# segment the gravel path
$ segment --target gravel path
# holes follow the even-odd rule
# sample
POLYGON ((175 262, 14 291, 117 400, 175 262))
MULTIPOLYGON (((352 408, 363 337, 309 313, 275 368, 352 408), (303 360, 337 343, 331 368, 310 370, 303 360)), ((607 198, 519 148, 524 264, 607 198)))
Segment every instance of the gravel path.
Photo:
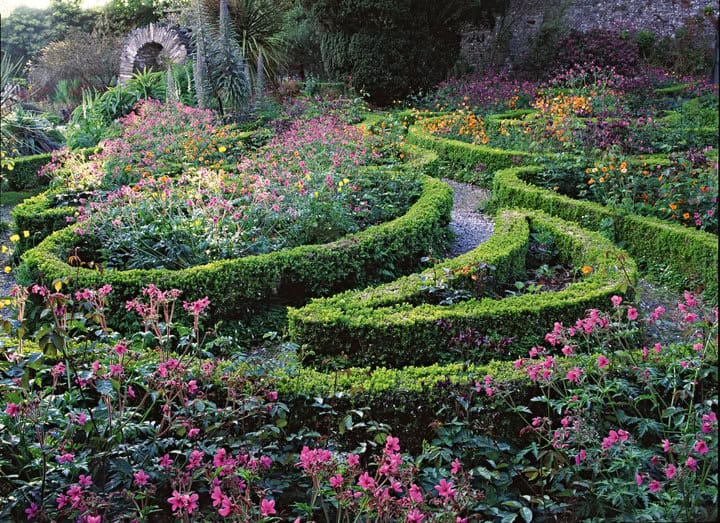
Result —
POLYGON ((455 234, 455 240, 449 252, 447 257, 456 257, 475 248, 480 244, 488 240, 494 232, 494 223, 489 216, 477 211, 478 207, 490 198, 490 191, 479 188, 471 184, 444 179, 454 190, 454 197, 450 228, 455 234))
MULTIPOLYGON (((9 295, 9 291, 15 284, 15 279, 13 273, 6 274, 3 269, 7 265, 9 265, 9 260, 7 254, 0 253, 0 297, 5 297, 9 295)), ((10 213, 12 206, 0 206, 0 222, 4 225, 0 230, 0 245, 10 246, 9 238, 11 234, 11 230, 10 226, 12 219, 10 213)), ((0 317, 8 317, 11 311, 7 308, 2 308, 0 311, 0 317)))

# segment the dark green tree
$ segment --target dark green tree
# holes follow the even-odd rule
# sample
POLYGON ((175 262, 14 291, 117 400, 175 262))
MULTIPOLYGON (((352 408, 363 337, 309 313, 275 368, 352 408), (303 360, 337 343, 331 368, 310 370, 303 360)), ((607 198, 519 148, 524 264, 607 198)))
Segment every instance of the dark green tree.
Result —
POLYGON ((462 29, 465 25, 481 18, 483 14, 478 0, 304 0, 304 6, 321 31, 321 51, 325 69, 331 76, 348 78, 355 88, 367 91, 374 103, 387 104, 418 89, 429 87, 443 79, 459 55, 462 29))
POLYGON ((91 32, 98 17, 98 12, 80 9, 80 0, 52 0, 48 8, 44 9, 38 9, 22 6, 17 8, 7 17, 2 20, 1 29, 1 49, 15 61, 20 61, 24 66, 27 62, 36 58, 49 43, 64 40, 69 31, 78 30, 87 33, 91 32))

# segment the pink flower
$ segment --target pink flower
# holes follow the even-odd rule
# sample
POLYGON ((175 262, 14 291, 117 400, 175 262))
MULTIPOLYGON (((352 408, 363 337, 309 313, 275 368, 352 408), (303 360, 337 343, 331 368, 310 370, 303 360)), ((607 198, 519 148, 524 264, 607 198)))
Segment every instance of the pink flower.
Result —
POLYGON ((597 359, 597 363, 598 367, 602 369, 603 368, 609 365, 609 359, 603 355, 599 355, 597 359))
POLYGON ((400 449, 399 444, 399 438, 393 437, 389 434, 386 439, 385 451, 386 453, 395 452, 399 452, 400 449))
POLYGON ((261 514, 266 517, 276 513, 275 506, 275 500, 267 499, 262 499, 260 506, 261 514))
POLYGON ((70 453, 63 453, 56 458, 58 463, 62 464, 63 463, 69 463, 74 461, 74 454, 70 453))
POLYGON ((642 484, 644 480, 643 476, 639 473, 636 473, 635 477, 636 483, 638 486, 642 485, 642 484))
POLYGON ((709 450, 709 449, 705 441, 701 440, 697 440, 695 444, 694 445, 694 450, 700 454, 706 454, 709 450))
POLYGON ((577 383, 582 375, 582 372, 580 368, 576 367, 567 372, 566 377, 570 382, 577 383))
POLYGON ((460 462, 458 458, 456 458, 451 464, 451 474, 455 475, 459 473, 462 468, 461 462, 460 462))
POLYGON ((618 308, 622 302, 623 300, 622 296, 614 295, 611 297, 611 301, 613 305, 613 307, 618 308))
POLYGON ((349 467, 358 466, 360 462, 359 458, 360 457, 354 454, 349 454, 347 457, 347 464, 349 467))
POLYGON ((619 439, 622 443, 623 442, 627 441, 629 437, 629 433, 627 431, 620 429, 618 429, 617 434, 618 432, 619 439))
POLYGON ((410 498, 412 502, 417 503, 421 503, 423 500, 423 495, 421 490, 416 484, 412 484, 408 492, 410 498))
POLYGON ((577 455, 575 457, 575 462, 576 466, 578 466, 586 459, 587 455, 586 451, 582 448, 577 455))
POLYGON ((667 479, 671 479, 676 475, 677 471, 677 470, 676 466, 672 464, 668 464, 665 469, 665 474, 667 479))
POLYGON ((688 468, 694 472, 696 472, 697 468, 697 462, 694 458, 690 457, 688 457, 685 463, 685 464, 688 468))
POLYGON ((667 439, 663 439, 661 443, 662 443, 663 452, 668 453, 672 450, 672 447, 670 441, 667 439))
POLYGON ((342 486, 344 479, 342 475, 341 474, 337 474, 337 475, 331 477, 329 481, 330 485, 334 488, 338 488, 342 486))
POLYGON ((86 523, 101 523, 102 519, 101 516, 86 516, 86 523))
POLYGON ((178 492, 177 490, 173 490, 172 496, 169 498, 167 500, 170 505, 173 512, 176 512, 183 509, 184 506, 183 495, 178 492))
POLYGON ((439 484, 434 487, 438 492, 439 496, 440 496, 446 499, 452 498, 456 495, 456 490, 454 489, 454 485, 452 481, 448 482, 444 478, 440 480, 439 484))
POLYGON ((90 487, 93 483, 91 476, 80 474, 79 476, 78 483, 83 487, 90 487))
POLYGON ((11 403, 8 403, 6 408, 4 412, 7 414, 11 417, 16 417, 20 412, 20 407, 18 404, 10 402, 11 403))
POLYGON ((638 311, 634 307, 630 307, 627 312, 627 318, 632 321, 636 320, 638 316, 638 311))
POLYGON ((358 480, 358 485, 362 488, 366 490, 372 490, 375 486, 375 480, 367 473, 369 472, 364 472, 358 480))
POLYGON ((25 509, 26 516, 28 521, 35 519, 37 515, 37 513, 39 509, 38 505, 36 503, 32 502, 29 507, 25 509))
POLYGON ((137 486, 141 487, 147 485, 150 476, 141 469, 133 474, 134 480, 134 484, 137 486))
POLYGON ((163 467, 168 467, 172 466, 173 462, 173 461, 170 457, 167 453, 160 458, 158 460, 159 465, 163 467))
POLYGON ((416 508, 412 508, 407 515, 406 522, 411 523, 421 523, 425 519, 425 515, 424 515, 416 508))
POLYGON ((661 489, 661 485, 659 481, 657 480, 653 480, 649 483, 648 487, 651 492, 656 492, 660 490, 661 489))
POLYGON ((619 439, 618 434, 615 430, 610 430, 608 436, 604 438, 601 444, 601 448, 604 450, 610 449, 619 439))

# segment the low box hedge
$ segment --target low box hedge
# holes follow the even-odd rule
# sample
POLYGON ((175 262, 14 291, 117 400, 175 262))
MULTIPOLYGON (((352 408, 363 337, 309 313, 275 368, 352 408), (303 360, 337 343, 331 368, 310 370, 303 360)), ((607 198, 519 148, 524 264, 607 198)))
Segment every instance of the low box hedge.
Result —
MULTIPOLYGON (((425 365, 457 359, 448 349, 452 337, 467 329, 473 329, 488 337, 508 336, 515 338, 507 357, 522 354, 533 345, 540 342, 556 321, 573 321, 590 308, 608 308, 612 294, 626 294, 636 278, 636 265, 624 252, 597 233, 583 230, 577 225, 537 211, 503 211, 497 217, 497 231, 490 240, 469 253, 417 275, 403 278, 376 288, 348 292, 326 298, 312 300, 306 307, 288 310, 289 333, 295 342, 304 346, 318 360, 342 356, 347 366, 386 366, 425 365), (465 264, 485 264, 496 267, 498 282, 512 282, 523 270, 530 231, 549 231, 553 236, 563 262, 575 267, 590 266, 593 272, 561 291, 522 295, 502 299, 482 298, 446 305, 425 304, 429 280, 434 285, 439 275, 455 272, 465 264)), ((473 271, 469 269, 467 275, 460 274, 459 280, 472 279, 473 271)))
POLYGON ((142 288, 152 283, 163 289, 176 288, 183 291, 183 299, 190 300, 208 296, 213 304, 214 319, 243 317, 272 303, 302 303, 311 297, 329 295, 339 291, 393 278, 417 270, 421 257, 430 252, 440 252, 447 244, 453 190, 446 184, 430 177, 422 177, 423 189, 420 197, 403 216, 327 244, 296 247, 266 254, 216 262, 183 270, 136 270, 99 272, 91 269, 72 267, 66 261, 76 248, 83 245, 83 238, 73 232, 74 227, 67 227, 52 234, 36 247, 24 253, 19 273, 24 275, 22 282, 67 280, 77 287, 97 287, 107 283, 113 286, 110 322, 114 325, 124 325, 126 321, 135 321, 124 310, 125 301, 139 295, 142 288))
MULTIPOLYGON (((52 153, 45 153, 35 155, 13 158, 13 170, 3 169, 2 174, 9 191, 26 191, 46 186, 51 182, 49 178, 38 175, 40 169, 52 160, 52 153)), ((87 156, 98 151, 98 148, 86 148, 75 151, 87 156)))
POLYGON ((14 191, 25 191, 39 187, 48 185, 50 179, 38 176, 39 170, 52 160, 52 153, 34 155, 13 158, 13 169, 9 171, 6 167, 2 170, 2 174, 7 190, 14 191))
MULTIPOLYGON (((504 150, 482 145, 476 145, 465 142, 437 137, 426 131, 418 125, 412 125, 408 131, 408 142, 424 148, 435 150, 441 159, 449 163, 452 169, 456 171, 454 178, 458 181, 472 183, 488 188, 494 172, 511 166, 526 164, 533 158, 532 154, 524 151, 504 150)), ((448 176, 453 173, 444 173, 448 176)))
POLYGON ((552 215, 576 222, 587 228, 598 231, 610 229, 615 241, 623 245, 628 252, 642 262, 646 269, 652 273, 654 265, 668 266, 686 277, 689 289, 701 284, 707 296, 718 296, 718 237, 712 234, 669 223, 656 218, 621 213, 597 203, 577 200, 528 183, 540 170, 536 167, 502 169, 496 173, 493 183, 493 205, 500 207, 510 207, 515 206, 542 210, 552 215))

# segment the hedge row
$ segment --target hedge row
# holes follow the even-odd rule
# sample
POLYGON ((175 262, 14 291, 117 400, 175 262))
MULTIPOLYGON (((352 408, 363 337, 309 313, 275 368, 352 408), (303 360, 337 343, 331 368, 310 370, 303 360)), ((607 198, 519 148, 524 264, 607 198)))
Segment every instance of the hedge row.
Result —
POLYGON ((441 181, 428 177, 422 177, 423 189, 421 196, 405 215, 386 223, 378 225, 328 244, 296 247, 266 254, 216 262, 182 270, 138 270, 98 272, 92 269, 71 267, 66 261, 75 248, 83 246, 83 238, 75 234, 71 226, 57 231, 23 255, 20 271, 24 280, 49 282, 66 279, 78 287, 97 287, 106 283, 113 285, 113 302, 110 306, 112 324, 122 325, 131 318, 124 311, 125 300, 139 295, 142 287, 152 283, 161 288, 176 288, 183 291, 183 300, 197 299, 206 295, 211 299, 216 318, 235 318, 250 314, 272 303, 302 303, 311 297, 328 295, 347 289, 387 280, 417 270, 421 257, 430 252, 440 252, 446 247, 452 202, 452 189, 441 181))
MULTIPOLYGON (((542 340, 555 321, 573 321, 590 308, 608 308, 612 294, 625 294, 636 278, 635 263, 608 240, 597 233, 586 231, 576 225, 540 212, 524 211, 503 211, 497 217, 497 231, 490 240, 469 253, 425 271, 373 289, 346 292, 332 297, 313 300, 303 308, 288 310, 289 332, 295 342, 306 347, 318 362, 325 358, 333 360, 340 356, 343 361, 332 363, 356 366, 385 366, 424 365, 458 359, 447 350, 454 336, 470 328, 489 338, 511 337, 515 339, 505 357, 521 354, 542 340), (560 291, 528 294, 500 299, 486 298, 463 301, 449 305, 427 304, 428 290, 438 285, 441 278, 457 275, 451 286, 467 287, 483 279, 482 264, 495 268, 495 283, 512 283, 523 273, 530 232, 543 230, 553 235, 563 263, 574 267, 591 266, 591 273, 560 291)), ((473 357, 498 357, 497 352, 473 357)))
POLYGON ((524 164, 533 158, 532 154, 524 151, 504 150, 482 145, 477 145, 457 140, 439 138, 426 131, 416 124, 409 127, 408 136, 408 143, 435 150, 442 159, 450 164, 451 169, 457 171, 456 181, 472 183, 482 186, 488 186, 494 172, 511 166, 524 164))
POLYGON ((689 289, 700 284, 708 296, 718 296, 718 237, 709 233, 666 222, 656 218, 621 213, 597 203, 576 200, 529 183, 540 169, 535 167, 505 169, 496 173, 493 183, 493 205, 500 207, 510 207, 515 206, 542 210, 552 215, 576 222, 589 229, 608 232, 632 255, 644 264, 650 273, 656 265, 668 266, 686 277, 689 289))
MULTIPOLYGON (((52 153, 44 153, 35 155, 13 158, 13 171, 3 169, 3 177, 9 191, 26 191, 49 185, 50 178, 38 176, 40 169, 52 160, 52 153)), ((97 148, 76 149, 76 152, 83 154, 87 157, 97 151, 97 148)))

